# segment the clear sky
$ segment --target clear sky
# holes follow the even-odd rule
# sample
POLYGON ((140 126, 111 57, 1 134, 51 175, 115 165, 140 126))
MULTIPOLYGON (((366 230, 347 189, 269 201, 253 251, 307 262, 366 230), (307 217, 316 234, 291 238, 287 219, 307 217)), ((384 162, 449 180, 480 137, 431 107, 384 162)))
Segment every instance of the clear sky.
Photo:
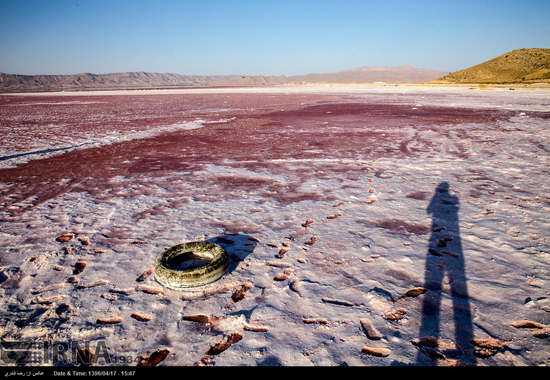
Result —
POLYGON ((292 75, 329 72, 364 66, 393 66, 408 65, 450 72, 467 68, 518 48, 550 48, 550 0, 383 0, 379 1, 325 0, 242 0, 0 0, 0 72, 15 74, 71 74, 89 72, 97 74, 128 71, 167 72, 188 75, 236 74, 241 75, 292 75))

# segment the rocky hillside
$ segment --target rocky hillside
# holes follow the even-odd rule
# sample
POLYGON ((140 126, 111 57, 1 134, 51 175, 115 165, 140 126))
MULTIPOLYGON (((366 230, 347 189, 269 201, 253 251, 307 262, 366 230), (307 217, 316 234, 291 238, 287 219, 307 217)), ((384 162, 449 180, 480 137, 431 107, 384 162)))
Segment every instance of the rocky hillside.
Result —
POLYGON ((0 73, 0 92, 56 91, 73 90, 108 89, 137 88, 166 87, 203 86, 215 81, 230 79, 238 76, 232 75, 204 76, 196 75, 183 75, 168 73, 128 72, 122 73, 98 74, 86 73, 67 75, 17 75, 0 73))
POLYGON ((531 48, 529 49, 517 49, 472 67, 462 70, 450 73, 434 81, 434 83, 521 83, 550 82, 550 49, 539 49, 531 48))

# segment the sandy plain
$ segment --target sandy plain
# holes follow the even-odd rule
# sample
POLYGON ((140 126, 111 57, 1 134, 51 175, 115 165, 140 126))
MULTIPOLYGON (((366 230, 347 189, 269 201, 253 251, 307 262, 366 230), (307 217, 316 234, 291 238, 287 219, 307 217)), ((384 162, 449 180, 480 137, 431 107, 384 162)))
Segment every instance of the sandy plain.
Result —
MULTIPOLYGON (((398 366, 547 366, 550 362, 550 168, 550 90, 510 91, 509 86, 488 91, 474 86, 309 86, 25 94, 0 95, 0 201, 1 297, 0 334, 3 341, 105 343, 112 364, 133 366, 157 351, 163 357, 158 366, 222 365, 227 366, 398 366), (218 243, 228 251, 232 261, 229 274, 206 290, 185 293, 161 287, 149 269, 164 248, 197 239, 218 243)), ((102 356, 96 364, 108 364, 102 356)))

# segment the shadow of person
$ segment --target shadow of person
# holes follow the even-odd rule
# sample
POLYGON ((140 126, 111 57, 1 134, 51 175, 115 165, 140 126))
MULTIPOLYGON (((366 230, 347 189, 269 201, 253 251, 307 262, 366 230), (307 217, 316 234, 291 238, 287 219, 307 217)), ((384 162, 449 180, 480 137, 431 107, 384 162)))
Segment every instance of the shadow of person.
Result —
POLYGON ((422 310, 422 321, 419 336, 417 363, 437 365, 438 360, 444 359, 457 360, 466 365, 475 365, 476 360, 472 353, 472 348, 470 342, 473 338, 473 328, 465 269, 465 259, 463 253, 459 225, 459 198, 449 192, 449 183, 441 182, 437 187, 434 195, 427 209, 427 213, 432 214, 432 232, 429 243, 425 267, 425 280, 424 287, 429 290, 424 294, 422 310), (436 344, 436 339, 440 339, 441 332, 452 326, 441 325, 442 300, 449 296, 451 297, 454 320, 455 346, 445 347, 436 344))

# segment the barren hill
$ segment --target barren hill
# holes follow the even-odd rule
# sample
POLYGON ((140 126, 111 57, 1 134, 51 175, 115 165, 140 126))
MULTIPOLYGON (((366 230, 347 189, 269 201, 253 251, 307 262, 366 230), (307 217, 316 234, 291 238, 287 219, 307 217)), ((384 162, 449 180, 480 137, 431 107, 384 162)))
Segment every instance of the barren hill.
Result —
POLYGON ((203 86, 215 81, 233 78, 235 75, 202 76, 198 75, 183 75, 168 73, 128 72, 122 73, 98 74, 87 73, 64 75, 21 75, 0 73, 0 92, 52 91, 71 90, 108 89, 135 88, 168 87, 187 86, 203 86))
POLYGON ((286 83, 308 82, 321 83, 371 83, 375 82, 398 83, 418 83, 429 82, 446 74, 447 72, 438 71, 429 69, 415 68, 404 64, 403 66, 393 67, 367 66, 343 70, 333 73, 320 73, 292 76, 285 78, 286 83))
POLYGON ((238 76, 233 78, 217 80, 209 83, 208 86, 239 86, 262 85, 267 85, 280 84, 284 82, 284 76, 276 77, 267 77, 260 75, 255 76, 238 76))
POLYGON ((543 49, 528 48, 524 49, 517 49, 475 66, 448 74, 434 81, 434 83, 519 83, 550 82, 550 49, 543 49))

